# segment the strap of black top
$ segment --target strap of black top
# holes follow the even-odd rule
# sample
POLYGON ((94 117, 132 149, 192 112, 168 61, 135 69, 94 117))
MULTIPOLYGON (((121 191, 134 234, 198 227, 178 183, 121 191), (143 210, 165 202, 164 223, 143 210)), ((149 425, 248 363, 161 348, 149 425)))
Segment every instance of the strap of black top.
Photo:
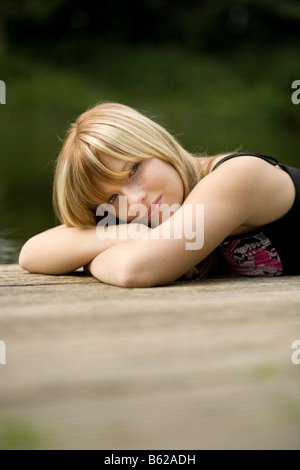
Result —
POLYGON ((274 157, 269 156, 261 154, 253 153, 235 153, 227 156, 222 159, 213 167, 212 171, 213 171, 220 165, 224 162, 232 158, 240 156, 253 156, 258 157, 266 161, 275 166, 275 165, 282 166, 274 157))

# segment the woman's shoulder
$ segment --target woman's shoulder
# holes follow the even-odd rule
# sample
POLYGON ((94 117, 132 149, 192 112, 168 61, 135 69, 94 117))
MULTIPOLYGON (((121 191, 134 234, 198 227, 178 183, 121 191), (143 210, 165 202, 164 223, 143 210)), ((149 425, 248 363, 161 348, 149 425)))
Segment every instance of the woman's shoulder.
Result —
POLYGON ((259 154, 238 154, 229 155, 224 155, 218 155, 211 160, 203 173, 203 177, 214 175, 214 178, 222 178, 226 175, 232 181, 241 179, 245 182, 249 181, 253 186, 259 186, 259 184, 263 191, 270 184, 276 185, 281 181, 293 181, 287 171, 284 171, 284 166, 278 163, 277 160, 270 157, 260 158, 259 154))
POLYGON ((268 164, 267 166, 263 164, 262 166, 265 166, 265 168, 269 168, 281 166, 281 164, 274 157, 268 156, 262 154, 254 153, 238 152, 233 153, 224 153, 216 155, 212 157, 208 157, 207 160, 208 160, 205 172, 206 175, 214 171, 222 166, 224 169, 224 164, 228 165, 230 161, 230 166, 236 166, 241 167, 250 165, 250 167, 254 167, 261 166, 261 162, 264 162, 268 164))
POLYGON ((241 194, 255 188, 259 190, 264 191, 272 181, 275 185, 275 180, 279 173, 278 168, 261 159, 246 155, 241 157, 227 159, 227 155, 218 155, 210 161, 206 168, 204 165, 203 177, 198 184, 199 188, 206 186, 207 187, 211 186, 217 194, 220 188, 223 192, 226 188, 229 193, 235 193, 237 189, 241 194))
POLYGON ((277 159, 272 156, 259 153, 247 152, 234 151, 234 153, 224 153, 216 155, 212 157, 207 157, 205 166, 206 168, 206 173, 214 170, 223 163, 229 160, 240 158, 250 157, 254 158, 253 162, 258 159, 265 161, 272 166, 278 166, 286 169, 285 165, 279 163, 277 159))
POLYGON ((295 188, 292 180, 288 173, 278 166, 271 164, 263 159, 245 155, 242 157, 232 158, 223 162, 215 169, 216 164, 224 159, 224 155, 221 155, 214 159, 210 170, 196 186, 191 194, 190 202, 202 201, 208 208, 210 206, 219 207, 218 211, 221 215, 220 207, 228 214, 244 210, 245 216, 243 223, 250 227, 255 228, 276 220, 286 214, 292 206, 295 196, 295 188))

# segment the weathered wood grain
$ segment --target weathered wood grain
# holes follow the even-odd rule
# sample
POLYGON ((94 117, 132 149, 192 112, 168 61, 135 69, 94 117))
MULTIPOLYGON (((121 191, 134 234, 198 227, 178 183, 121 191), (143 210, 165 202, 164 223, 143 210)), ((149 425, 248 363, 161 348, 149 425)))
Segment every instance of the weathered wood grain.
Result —
POLYGON ((0 366, 0 448, 93 449, 300 449, 300 366, 291 362, 291 343, 300 337, 300 277, 271 278, 217 278, 204 280, 178 281, 163 287, 127 289, 103 284, 79 271, 66 276, 49 276, 28 274, 15 265, 2 265, 0 269, 0 337, 6 343, 7 363, 0 366))

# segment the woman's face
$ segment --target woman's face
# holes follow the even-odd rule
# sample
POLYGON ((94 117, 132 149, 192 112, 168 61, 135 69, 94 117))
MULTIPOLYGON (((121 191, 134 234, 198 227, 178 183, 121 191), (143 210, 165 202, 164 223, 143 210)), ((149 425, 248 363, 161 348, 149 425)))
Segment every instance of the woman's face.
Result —
POLYGON ((178 173, 172 165, 157 158, 152 158, 145 160, 134 162, 125 162, 109 156, 104 155, 101 159, 104 165, 113 171, 127 171, 128 175, 125 183, 119 184, 111 184, 101 181, 101 190, 107 194, 107 203, 113 205, 115 209, 117 217, 121 220, 128 223, 134 221, 143 223, 152 227, 156 226, 169 218, 171 214, 175 212, 183 202, 183 196, 184 192, 182 180, 178 173), (174 210, 169 211, 172 205, 174 210))

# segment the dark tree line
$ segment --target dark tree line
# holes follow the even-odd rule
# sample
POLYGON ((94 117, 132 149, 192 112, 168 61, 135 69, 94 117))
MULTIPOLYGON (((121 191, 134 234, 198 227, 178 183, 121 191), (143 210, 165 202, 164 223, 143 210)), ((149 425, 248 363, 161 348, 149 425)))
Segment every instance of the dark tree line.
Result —
POLYGON ((230 48, 249 43, 267 45, 287 41, 299 41, 300 5, 299 0, 240 0, 233 1, 219 0, 110 0, 96 3, 90 0, 0 0, 0 54, 4 54, 10 47, 16 48, 20 45, 39 51, 48 44, 57 43, 75 37, 83 41, 94 38, 130 43, 144 43, 158 45, 165 43, 175 43, 190 49, 211 51, 218 50, 230 50, 230 48))

